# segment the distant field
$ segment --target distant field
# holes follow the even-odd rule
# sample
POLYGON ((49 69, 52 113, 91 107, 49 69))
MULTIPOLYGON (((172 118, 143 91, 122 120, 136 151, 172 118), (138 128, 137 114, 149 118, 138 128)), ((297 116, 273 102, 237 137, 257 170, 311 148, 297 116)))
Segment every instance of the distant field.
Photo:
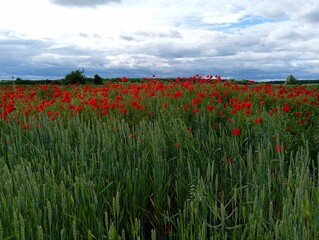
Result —
POLYGON ((257 83, 249 81, 222 81, 217 79, 181 78, 163 81, 159 79, 122 79, 104 80, 103 85, 64 85, 60 82, 34 82, 28 81, 0 82, 0 239, 315 239, 319 238, 319 154, 319 91, 315 82, 292 85, 257 83))
MULTIPOLYGON (((55 84, 59 85, 63 83, 63 79, 51 80, 47 79, 45 80, 19 80, 21 81, 13 80, 0 80, 0 85, 7 85, 14 84, 23 85, 44 84, 55 84)), ((152 80, 156 79, 165 82, 171 81, 175 81, 177 79, 182 79, 180 78, 128 78, 127 81, 130 82, 138 82, 148 80, 152 80)), ((309 85, 314 84, 316 85, 319 84, 319 80, 315 80, 299 79, 296 84, 305 84, 309 85)), ((254 82, 256 83, 260 83, 265 84, 265 83, 278 84, 284 84, 285 82, 284 80, 280 81, 279 80, 265 81, 258 81, 258 80, 254 82)), ((121 82, 123 78, 102 78, 104 84, 108 82, 121 82)), ((239 84, 244 84, 248 82, 250 80, 237 80, 235 81, 239 84)), ((94 82, 94 78, 87 78, 87 83, 89 84, 93 84, 94 82)), ((226 79, 224 80, 230 81, 234 81, 234 79, 226 79)), ((195 77, 197 76, 192 76, 195 77)), ((186 79, 185 77, 184 80, 186 79)))

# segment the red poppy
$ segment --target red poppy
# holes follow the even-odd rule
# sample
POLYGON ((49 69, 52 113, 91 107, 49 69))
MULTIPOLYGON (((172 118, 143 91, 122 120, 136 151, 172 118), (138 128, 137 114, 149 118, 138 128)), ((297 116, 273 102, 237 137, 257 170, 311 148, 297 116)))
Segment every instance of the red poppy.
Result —
POLYGON ((199 95, 197 96, 202 98, 205 97, 205 94, 199 91, 198 91, 197 95, 199 95))
POLYGON ((214 109, 214 107, 210 105, 207 107, 208 112, 209 111, 213 111, 214 109))
POLYGON ((192 105, 194 106, 201 102, 201 99, 199 98, 195 98, 193 99, 192 100, 192 105))
POLYGON ((241 132, 239 128, 234 128, 232 132, 232 134, 236 136, 240 134, 240 132, 241 132))
POLYGON ((285 104, 283 108, 282 107, 282 111, 286 112, 286 113, 290 112, 290 108, 291 109, 289 104, 285 104))
POLYGON ((182 91, 178 91, 173 94, 173 98, 181 97, 182 95, 182 91))
POLYGON ((288 187, 289 186, 289 182, 287 178, 285 181, 285 187, 288 187))
POLYGON ((262 123, 263 119, 264 118, 255 118, 254 123, 255 124, 257 124, 262 123))
POLYGON ((168 235, 169 235, 171 231, 171 229, 167 224, 166 227, 166 232, 165 230, 167 236, 168 235))
POLYGON ((227 157, 226 161, 228 165, 229 164, 232 164, 233 160, 231 157, 227 157))
POLYGON ((281 144, 276 145, 276 149, 275 147, 276 152, 281 152, 283 148, 281 144))

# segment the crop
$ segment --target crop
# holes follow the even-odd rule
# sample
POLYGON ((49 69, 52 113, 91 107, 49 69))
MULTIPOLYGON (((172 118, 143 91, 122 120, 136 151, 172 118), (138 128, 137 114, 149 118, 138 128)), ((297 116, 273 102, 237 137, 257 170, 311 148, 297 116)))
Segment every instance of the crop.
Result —
POLYGON ((262 84, 251 82, 244 84, 219 79, 204 78, 197 75, 190 78, 178 78, 173 81, 163 82, 155 78, 142 80, 138 83, 131 83, 124 76, 121 82, 107 83, 101 86, 55 85, 1 86, 0 94, 0 239, 240 239, 315 239, 319 237, 319 183, 318 166, 319 160, 317 147, 319 143, 319 93, 315 87, 262 84))

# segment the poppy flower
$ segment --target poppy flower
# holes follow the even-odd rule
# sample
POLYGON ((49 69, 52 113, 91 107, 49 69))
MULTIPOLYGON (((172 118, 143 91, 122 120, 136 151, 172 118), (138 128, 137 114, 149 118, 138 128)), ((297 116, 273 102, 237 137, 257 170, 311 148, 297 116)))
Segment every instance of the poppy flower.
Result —
POLYGON ((276 145, 276 149, 275 147, 276 152, 281 152, 283 148, 281 144, 276 145))
POLYGON ((214 109, 214 107, 210 105, 207 107, 208 112, 209 111, 213 111, 214 109))
POLYGON ((255 118, 254 123, 255 124, 257 124, 262 123, 263 119, 264 118, 255 118))
POLYGON ((192 100, 192 105, 194 106, 201 102, 201 99, 199 98, 195 98, 193 99, 192 100))
POLYGON ((231 157, 227 157, 226 162, 228 164, 232 164, 233 160, 231 157))
POLYGON ((166 235, 169 235, 171 231, 171 229, 167 224, 166 227, 165 231, 166 235))
POLYGON ((233 135, 235 136, 239 135, 241 131, 240 130, 239 128, 234 128, 232 132, 233 135))
POLYGON ((290 108, 291 109, 289 104, 285 104, 283 108, 282 107, 282 111, 286 112, 286 113, 290 112, 290 108))

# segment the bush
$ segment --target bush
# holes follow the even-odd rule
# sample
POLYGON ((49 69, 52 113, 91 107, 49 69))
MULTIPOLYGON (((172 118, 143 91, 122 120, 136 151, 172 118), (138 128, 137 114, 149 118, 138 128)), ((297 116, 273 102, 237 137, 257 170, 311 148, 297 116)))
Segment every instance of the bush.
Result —
POLYGON ((84 69, 80 70, 80 69, 73 71, 67 74, 65 77, 63 82, 66 84, 85 84, 87 80, 87 79, 84 73, 84 69))
POLYGON ((292 75, 289 75, 286 80, 285 83, 286 84, 296 84, 297 83, 297 79, 292 75))

